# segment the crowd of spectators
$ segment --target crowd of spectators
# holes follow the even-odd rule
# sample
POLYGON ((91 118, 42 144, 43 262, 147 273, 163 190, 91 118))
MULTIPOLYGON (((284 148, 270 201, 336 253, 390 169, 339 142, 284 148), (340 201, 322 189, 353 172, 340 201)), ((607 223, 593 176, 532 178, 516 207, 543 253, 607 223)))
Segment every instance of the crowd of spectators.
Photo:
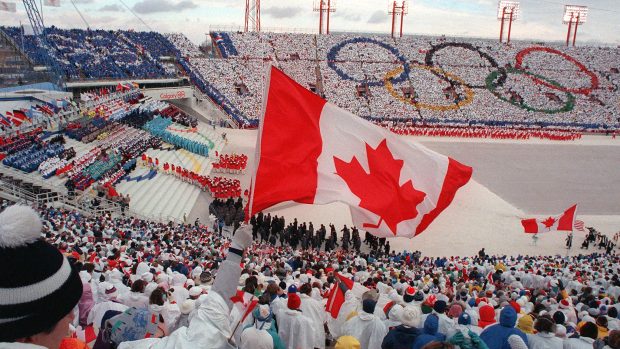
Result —
MULTIPOLYGON (((476 256, 428 257, 416 252, 377 251, 365 252, 340 247, 327 251, 311 246, 293 247, 288 239, 279 247, 258 238, 251 227, 239 227, 232 236, 196 222, 192 225, 155 223, 127 217, 117 218, 108 215, 84 216, 74 211, 42 206, 35 211, 26 207, 8 207, 0 216, 0 222, 14 221, 27 226, 32 232, 16 232, 4 225, 0 242, 3 261, 12 265, 11 274, 30 273, 33 281, 48 262, 48 269, 61 268, 51 263, 53 255, 64 255, 75 270, 69 277, 72 286, 55 285, 39 306, 49 317, 31 319, 21 332, 1 331, 0 343, 29 340, 34 345, 51 338, 66 345, 84 343, 131 348, 170 348, 177 347, 208 348, 235 347, 242 348, 422 348, 531 349, 618 348, 620 344, 618 311, 620 292, 618 256, 598 253, 571 257, 553 256, 489 256, 483 248, 476 256), (67 320, 60 325, 59 332, 72 328, 72 337, 48 337, 38 332, 57 324, 65 315, 67 320), (24 255, 27 262, 15 263, 17 248, 24 255), (42 249, 53 252, 39 258, 42 249), (45 240, 37 244, 31 242, 41 237, 45 240)), ((257 231, 285 226, 284 218, 264 216, 252 219, 257 231)), ((22 319, 16 309, 16 316, 0 324, 3 329, 22 319)), ((288 224, 296 230, 309 228, 295 221, 288 224)))
POLYGON ((409 121, 448 126, 468 126, 472 123, 505 128, 546 128, 579 131, 607 131, 616 129, 619 125, 617 98, 620 68, 614 58, 618 53, 618 48, 596 47, 565 48, 514 41, 509 47, 489 40, 436 37, 406 37, 396 40, 383 36, 363 36, 348 34, 317 36, 305 34, 255 33, 217 33, 210 33, 223 58, 193 59, 186 67, 193 72, 197 85, 206 85, 205 92, 245 126, 259 117, 266 65, 274 64, 302 84, 339 106, 367 119, 409 121))
POLYGON ((198 57, 203 55, 199 48, 184 35, 179 33, 170 33, 164 35, 168 40, 179 52, 181 57, 190 60, 194 57, 198 57))
POLYGON ((51 158, 57 157, 65 152, 64 139, 62 136, 56 137, 46 140, 41 139, 40 134, 36 134, 32 136, 24 138, 7 151, 8 155, 2 160, 3 164, 27 173, 31 173, 37 170, 42 163, 51 158))
POLYGON ((96 79, 153 78, 174 77, 178 75, 176 69, 164 63, 161 57, 174 57, 175 50, 172 44, 161 34, 154 32, 147 32, 100 30, 62 29, 52 26, 44 29, 47 42, 50 46, 48 50, 42 47, 37 37, 30 35, 22 35, 21 28, 15 27, 4 27, 0 28, 17 43, 34 62, 42 66, 49 60, 53 60, 61 69, 66 80, 96 79))

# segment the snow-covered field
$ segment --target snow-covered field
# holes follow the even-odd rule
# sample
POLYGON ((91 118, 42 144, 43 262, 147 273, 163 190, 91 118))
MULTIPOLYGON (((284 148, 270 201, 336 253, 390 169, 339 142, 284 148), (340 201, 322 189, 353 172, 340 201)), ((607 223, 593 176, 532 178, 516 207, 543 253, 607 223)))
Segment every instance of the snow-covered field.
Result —
MULTIPOLYGON (((580 204, 576 217, 605 234, 612 235, 620 230, 620 140, 602 136, 587 136, 576 142, 489 140, 442 138, 406 137, 408 141, 418 141, 432 149, 452 157, 474 168, 474 177, 457 195, 451 206, 431 224, 425 232, 413 239, 395 238, 390 243, 394 250, 419 250, 431 256, 472 255, 484 246, 488 254, 536 254, 578 254, 586 251, 578 249, 586 233, 576 231, 572 250, 566 251, 564 241, 566 233, 554 232, 540 235, 535 246, 530 234, 524 234, 520 219, 560 214, 574 203, 580 204)), ((312 221, 315 226, 332 223, 339 227, 351 224, 351 217, 347 206, 339 203, 319 206, 284 203, 267 210, 273 215, 283 215, 289 221, 296 217, 300 221, 312 221)), ((241 181, 244 188, 249 186, 252 165, 254 158, 257 131, 239 130, 226 130, 230 141, 224 152, 244 152, 250 157, 250 168, 241 181)))

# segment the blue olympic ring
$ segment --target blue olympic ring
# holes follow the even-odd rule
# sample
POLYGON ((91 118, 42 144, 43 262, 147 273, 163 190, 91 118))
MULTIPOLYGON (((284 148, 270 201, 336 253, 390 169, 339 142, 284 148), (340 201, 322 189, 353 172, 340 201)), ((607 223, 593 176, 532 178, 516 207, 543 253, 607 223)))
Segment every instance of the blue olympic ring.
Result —
POLYGON ((406 81, 409 77, 410 68, 406 58, 394 47, 392 46, 377 40, 369 38, 357 37, 343 41, 333 46, 327 54, 328 66, 336 72, 342 79, 354 81, 360 83, 364 83, 370 86, 384 86, 384 80, 377 80, 357 79, 349 75, 336 65, 338 62, 336 58, 341 49, 348 44, 363 43, 373 43, 387 50, 391 53, 402 63, 404 68, 402 73, 392 79, 393 84, 406 81))

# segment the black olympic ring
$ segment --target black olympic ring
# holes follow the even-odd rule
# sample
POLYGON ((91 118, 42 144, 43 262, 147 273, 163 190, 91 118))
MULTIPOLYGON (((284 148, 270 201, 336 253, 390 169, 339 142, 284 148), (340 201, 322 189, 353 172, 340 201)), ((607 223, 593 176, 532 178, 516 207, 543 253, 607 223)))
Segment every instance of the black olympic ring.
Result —
MULTIPOLYGON (((502 86, 505 82, 507 78, 506 68, 500 67, 496 60, 490 55, 479 48, 467 43, 445 42, 434 46, 426 53, 425 60, 425 65, 432 67, 435 65, 433 59, 436 52, 448 47, 458 47, 478 53, 483 58, 488 61, 493 68, 497 69, 498 73, 496 84, 497 87, 502 86)), ((486 84, 480 85, 472 85, 467 83, 464 85, 470 88, 485 89, 487 88, 486 84)), ((433 72, 435 75, 444 80, 453 83, 448 77, 433 72)))

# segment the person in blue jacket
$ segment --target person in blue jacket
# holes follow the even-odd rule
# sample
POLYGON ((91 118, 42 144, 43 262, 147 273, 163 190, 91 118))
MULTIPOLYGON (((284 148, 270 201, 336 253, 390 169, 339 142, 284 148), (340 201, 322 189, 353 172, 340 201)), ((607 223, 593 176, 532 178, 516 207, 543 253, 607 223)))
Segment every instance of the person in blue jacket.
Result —
POLYGON ((420 310, 405 308, 400 315, 400 320, 402 324, 391 329, 384 338, 380 349, 411 349, 415 341, 422 332, 417 328, 420 324, 421 311, 420 310))
POLYGON ((413 344, 413 349, 420 349, 427 344, 434 341, 444 341, 446 337, 442 334, 438 333, 439 325, 439 317, 435 314, 429 314, 425 321, 423 329, 423 333, 417 337, 413 344))
POLYGON ((505 306, 500 313, 499 323, 486 327, 480 336, 482 340, 486 343, 489 349, 511 349, 508 340, 509 336, 516 335, 522 338, 527 346, 527 336, 520 330, 515 327, 517 319, 517 314, 515 310, 512 306, 505 306))

